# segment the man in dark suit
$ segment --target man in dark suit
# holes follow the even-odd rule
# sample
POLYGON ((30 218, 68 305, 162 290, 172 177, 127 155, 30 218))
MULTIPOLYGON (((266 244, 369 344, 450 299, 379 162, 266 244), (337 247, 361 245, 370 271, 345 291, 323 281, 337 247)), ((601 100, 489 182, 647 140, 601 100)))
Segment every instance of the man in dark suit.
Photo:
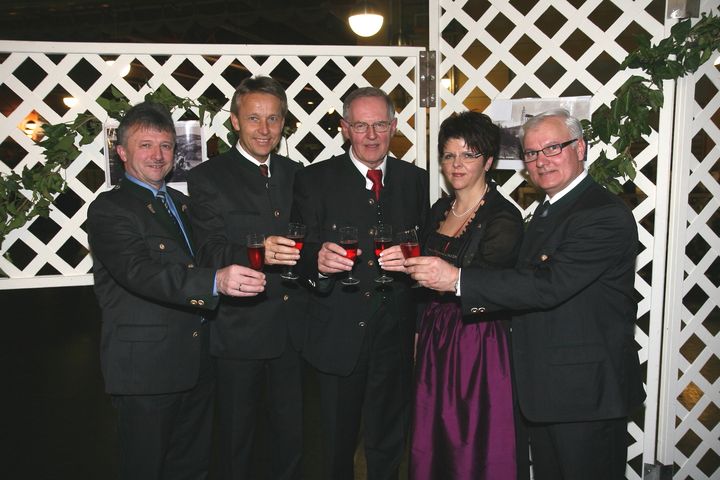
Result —
POLYGON ((167 109, 157 104, 143 103, 130 109, 119 124, 117 152, 125 167, 125 176, 113 190, 99 195, 88 210, 88 238, 94 261, 95 290, 102 311, 101 358, 105 386, 117 410, 121 460, 119 477, 124 480, 204 479, 208 473, 214 375, 208 351, 209 331, 201 315, 218 305, 218 293, 240 297, 255 296, 264 289, 264 274, 236 265, 218 269, 194 267, 192 235, 186 215, 187 197, 165 185, 164 179, 172 168, 176 129, 167 109))
POLYGON ((247 263, 245 244, 248 233, 271 234, 265 241, 265 272, 268 280, 265 292, 251 301, 223 300, 211 325, 211 354, 216 358, 217 374, 220 479, 251 478, 255 430, 263 389, 265 393, 269 441, 272 446, 272 462, 265 462, 272 479, 298 479, 301 473, 302 433, 301 345, 303 333, 303 314, 307 292, 299 284, 281 280, 282 265, 294 264, 300 255, 292 240, 282 236, 288 230, 294 177, 301 165, 273 152, 281 139, 288 101, 282 87, 270 77, 246 78, 238 87, 231 102, 231 120, 239 142, 229 151, 191 170, 188 185, 192 200, 191 215, 198 240, 198 257, 201 265, 213 267, 233 263, 247 263))
POLYGON ((380 273, 373 254, 373 231, 377 224, 391 225, 396 232, 421 226, 429 208, 427 174, 417 167, 387 155, 396 126, 392 101, 382 90, 368 87, 355 90, 346 97, 341 125, 343 134, 352 145, 347 153, 310 166, 296 175, 293 216, 307 226, 306 246, 300 261, 299 269, 317 289, 310 302, 304 356, 316 370, 321 394, 325 477, 334 480, 353 480, 353 461, 362 416, 368 480, 396 478, 407 433, 410 398, 415 312, 408 275, 396 274, 392 283, 384 285, 373 281, 380 273), (339 282, 353 267, 354 262, 346 257, 346 251, 339 245, 338 231, 341 226, 357 226, 360 251, 354 274, 361 282, 356 286, 345 286, 339 282))
POLYGON ((561 109, 535 116, 522 127, 522 139, 526 167, 531 179, 546 195, 547 202, 537 210, 527 228, 516 269, 502 271, 459 270, 435 258, 408 259, 404 264, 421 285, 441 291, 452 291, 461 296, 464 312, 482 317, 483 312, 508 309, 516 310, 512 323, 512 345, 515 377, 520 408, 529 430, 535 478, 539 480, 615 480, 624 478, 627 450, 627 417, 644 399, 641 374, 634 338, 636 303, 634 296, 634 266, 638 245, 637 228, 632 214, 622 201, 592 180, 584 169, 586 146, 579 121, 561 109))

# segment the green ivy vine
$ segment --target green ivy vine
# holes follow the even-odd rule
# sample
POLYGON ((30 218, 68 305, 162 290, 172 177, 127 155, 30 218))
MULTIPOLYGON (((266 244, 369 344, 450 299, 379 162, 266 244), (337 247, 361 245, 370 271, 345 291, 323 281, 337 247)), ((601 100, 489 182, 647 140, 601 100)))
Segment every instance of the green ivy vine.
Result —
POLYGON ((720 49, 720 17, 704 14, 693 26, 689 18, 672 26, 670 36, 653 46, 646 36, 637 36, 638 48, 628 55, 621 65, 621 69, 636 69, 642 71, 643 75, 633 75, 618 89, 610 106, 602 105, 592 115, 591 120, 583 120, 585 136, 591 145, 601 143, 612 146, 617 155, 611 158, 603 148, 598 158, 589 168, 589 173, 594 179, 614 193, 622 192, 621 179, 635 180, 636 171, 632 148, 643 136, 651 134, 651 121, 663 105, 664 99, 662 88, 663 81, 677 79, 697 71, 699 67, 710 59, 714 51, 720 49))

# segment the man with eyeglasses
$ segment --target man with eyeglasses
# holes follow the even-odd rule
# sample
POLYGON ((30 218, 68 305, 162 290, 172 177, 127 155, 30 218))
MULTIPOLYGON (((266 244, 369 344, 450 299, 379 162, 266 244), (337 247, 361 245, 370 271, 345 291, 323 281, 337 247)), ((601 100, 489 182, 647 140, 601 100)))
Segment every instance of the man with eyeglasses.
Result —
MULTIPOLYGON (((380 273, 373 251, 373 234, 377 225, 391 225, 395 233, 416 228, 423 223, 429 208, 427 173, 416 166, 388 155, 397 122, 393 103, 386 93, 376 88, 367 87, 354 90, 345 98, 341 125, 343 136, 351 143, 348 153, 309 166, 296 174, 292 218, 307 225, 305 246, 296 270, 310 280, 315 290, 310 302, 303 355, 316 370, 321 399, 324 457, 324 479, 354 480, 353 463, 362 419, 368 480, 397 478, 407 433, 411 392, 415 310, 409 276, 391 273, 394 281, 384 284, 373 281, 380 273), (339 245, 339 229, 344 226, 358 227, 358 264, 346 257, 346 250, 339 245), (358 285, 346 286, 341 283, 353 266, 358 285)), ((383 265, 403 265, 399 246, 383 251, 383 265)))
POLYGON ((422 286, 461 295, 464 312, 480 319, 486 311, 514 310, 511 339, 515 380, 520 408, 529 432, 534 474, 536 480, 607 480, 624 479, 627 451, 627 417, 645 398, 634 335, 637 305, 634 296, 634 268, 638 245, 637 228, 632 213, 620 198, 610 193, 589 177, 584 167, 586 146, 580 122, 562 108, 535 116, 525 123, 521 132, 525 164, 531 180, 546 196, 545 208, 534 216, 527 227, 517 266, 512 270, 482 271, 470 268, 459 270, 434 258, 407 259, 405 266, 422 286))

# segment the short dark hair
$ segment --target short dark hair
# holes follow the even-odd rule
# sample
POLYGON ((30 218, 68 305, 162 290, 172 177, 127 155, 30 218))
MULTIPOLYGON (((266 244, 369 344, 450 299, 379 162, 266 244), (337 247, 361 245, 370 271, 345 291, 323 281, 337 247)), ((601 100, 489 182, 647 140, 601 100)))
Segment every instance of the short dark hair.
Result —
POLYGON ((131 130, 137 127, 156 130, 172 134, 173 141, 175 141, 176 135, 174 122, 168 109, 164 105, 153 102, 142 102, 130 108, 126 113, 120 122, 116 132, 117 138, 116 143, 127 148, 127 141, 131 130))
POLYGON ((370 97, 378 97, 383 99, 387 105, 388 119, 391 120, 395 117, 395 108, 392 100, 387 93, 381 89, 374 87, 361 87, 350 92, 346 97, 343 103, 343 118, 347 121, 349 121, 348 117, 351 104, 353 101, 359 98, 370 97))
POLYGON ((466 111, 459 113, 454 113, 443 121, 439 129, 438 144, 439 155, 442 156, 446 143, 451 139, 460 139, 464 140, 468 148, 475 153, 482 153, 485 158, 496 157, 500 146, 500 128, 486 115, 482 113, 474 111, 466 111))
POLYGON ((237 116, 239 112, 238 101, 239 97, 246 94, 255 93, 264 93, 272 95, 278 98, 281 102, 281 110, 283 119, 287 116, 288 108, 287 96, 282 86, 274 79, 268 76, 253 76, 243 79, 236 89, 233 95, 230 108, 233 115, 237 116))

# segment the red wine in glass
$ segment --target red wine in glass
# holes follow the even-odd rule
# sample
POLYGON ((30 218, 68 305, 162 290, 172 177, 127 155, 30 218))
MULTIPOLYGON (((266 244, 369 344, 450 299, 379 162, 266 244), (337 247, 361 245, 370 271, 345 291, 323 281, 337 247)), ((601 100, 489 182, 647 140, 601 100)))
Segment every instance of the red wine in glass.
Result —
POLYGON ((401 243, 400 246, 403 255, 406 259, 409 258, 420 256, 420 248, 418 243, 412 243, 409 242, 405 243, 401 243))
POLYGON ((258 271, 262 270, 264 263, 264 252, 265 248, 261 246, 260 247, 254 246, 256 247, 249 247, 247 248, 250 265, 251 268, 258 271))
MULTIPOLYGON (((290 223, 288 227, 287 237, 295 242, 295 248, 302 250, 304 243, 306 229, 305 225, 298 223, 290 223)), ((281 278, 288 280, 296 280, 300 277, 292 271, 292 266, 287 266, 281 275, 281 278)))
MULTIPOLYGON (((382 224, 377 226, 376 227, 374 233, 374 244, 376 257, 379 259, 381 252, 392 245, 392 226, 382 224)), ((382 283, 389 283, 393 281, 392 277, 388 276, 384 270, 381 271, 381 276, 375 278, 375 282, 382 283)))
MULTIPOLYGON (((340 235, 339 242, 340 246, 346 250, 346 258, 354 261, 357 257, 358 243, 358 233, 356 227, 342 227, 338 230, 340 235)), ((340 281, 342 285, 355 285, 359 283, 359 280, 353 276, 353 272, 351 268, 347 277, 340 281)))
POLYGON ((249 262, 251 268, 258 271, 262 270, 264 263, 265 250, 264 243, 264 235, 260 234, 247 234, 247 253, 249 262))
POLYGON ((354 261, 357 257, 358 241, 347 241, 343 242, 340 242, 341 247, 346 250, 346 258, 354 261))
POLYGON ((382 252, 386 249, 392 246, 392 241, 388 239, 383 239, 381 240, 376 240, 374 241, 375 249, 375 254, 378 258, 382 252))

